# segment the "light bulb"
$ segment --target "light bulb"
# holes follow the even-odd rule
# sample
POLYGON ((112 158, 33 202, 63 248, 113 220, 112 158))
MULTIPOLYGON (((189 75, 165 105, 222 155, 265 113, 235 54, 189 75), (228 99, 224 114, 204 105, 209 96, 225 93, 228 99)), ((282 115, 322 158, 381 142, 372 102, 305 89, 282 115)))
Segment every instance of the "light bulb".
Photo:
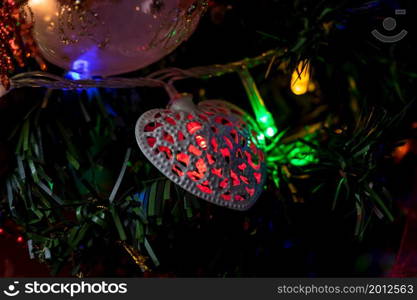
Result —
POLYGON ((269 126, 266 130, 266 135, 269 137, 271 137, 275 135, 276 131, 274 128, 270 127, 269 126))
POLYGON ((298 66, 296 70, 292 73, 291 82, 291 91, 296 95, 302 95, 310 91, 314 90, 314 83, 313 85, 311 84, 310 71, 310 63, 305 61, 301 61, 298 66))

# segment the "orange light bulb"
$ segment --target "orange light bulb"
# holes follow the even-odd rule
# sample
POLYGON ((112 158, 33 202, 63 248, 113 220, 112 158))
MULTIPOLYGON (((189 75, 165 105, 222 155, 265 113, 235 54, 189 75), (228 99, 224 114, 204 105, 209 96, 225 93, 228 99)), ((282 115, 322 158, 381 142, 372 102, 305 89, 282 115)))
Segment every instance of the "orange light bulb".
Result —
POLYGON ((298 66, 296 70, 292 73, 291 82, 291 91, 296 95, 302 95, 308 92, 309 91, 313 91, 315 88, 314 84, 311 82, 310 69, 310 63, 305 61, 301 61, 298 66))

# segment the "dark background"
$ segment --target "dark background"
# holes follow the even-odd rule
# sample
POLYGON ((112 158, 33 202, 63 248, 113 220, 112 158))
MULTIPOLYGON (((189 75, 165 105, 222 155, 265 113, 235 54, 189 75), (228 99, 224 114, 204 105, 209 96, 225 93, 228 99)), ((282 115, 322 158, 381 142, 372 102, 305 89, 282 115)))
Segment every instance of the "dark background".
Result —
MULTIPOLYGON (((292 47, 304 33, 309 43, 299 52, 290 53, 289 66, 300 59, 307 58, 311 61, 319 88, 316 94, 296 97, 289 91, 290 69, 279 71, 277 66, 269 77, 265 78, 265 66, 252 70, 267 104, 280 128, 295 128, 304 124, 304 116, 320 105, 325 105, 327 113, 337 114, 342 124, 353 124, 355 116, 350 109, 351 96, 348 92, 348 78, 353 76, 360 90, 359 105, 362 111, 367 111, 369 107, 381 108, 393 115, 407 107, 407 111, 399 126, 392 130, 387 128, 387 134, 393 140, 407 139, 413 141, 416 133, 409 127, 417 120, 415 102, 415 77, 406 75, 416 71, 416 1, 276 1, 270 0, 248 1, 219 1, 210 1, 209 9, 192 37, 164 60, 148 68, 125 76, 140 76, 167 66, 186 68, 203 65, 226 63, 257 55, 272 48, 292 47), (410 32, 404 40, 394 45, 382 45, 369 34, 372 29, 384 30, 381 25, 385 16, 392 16, 395 8, 407 9, 407 15, 398 19, 398 29, 404 28, 410 32), (334 29, 326 36, 315 21, 316 15, 325 6, 338 9, 328 17, 334 29), (310 21, 309 32, 305 33, 303 22, 306 18, 310 21), (400 82, 401 98, 395 86, 400 82)), ((362 240, 354 236, 355 214, 351 203, 343 203, 335 210, 330 209, 335 191, 330 189, 316 195, 311 194, 311 184, 302 184, 300 189, 305 197, 305 203, 295 203, 285 195, 287 189, 277 189, 269 179, 262 197, 250 211, 242 213, 202 204, 201 212, 190 221, 178 223, 167 221, 166 226, 159 228, 153 240, 161 265, 151 276, 309 277, 370 277, 387 276, 393 268, 400 247, 404 226, 415 201, 416 144, 414 140, 408 153, 399 163, 390 157, 380 161, 378 174, 392 194, 395 222, 389 222, 373 216, 362 240)), ((43 91, 17 90, 0 101, 0 175, 5 175, 14 167, 13 148, 7 139, 13 127, 31 106, 33 99, 42 97, 43 91)), ((119 139, 128 145, 134 145, 133 134, 130 130, 139 115, 146 110, 165 105, 167 100, 157 91, 142 89, 135 91, 102 91, 115 110, 124 112, 123 119, 126 126, 119 129, 119 139), (139 99, 129 112, 117 100, 120 96, 131 97, 131 92, 137 93, 139 99)), ((20 228, 4 220, 8 233, 0 237, 0 276, 39 276, 47 273, 43 266, 28 262, 24 244, 15 243, 20 228)), ((234 103, 249 111, 250 106, 238 76, 234 74, 206 81, 188 80, 176 84, 177 90, 191 92, 197 96, 203 89, 207 99, 220 98, 234 103)), ((87 254, 95 263, 91 276, 143 276, 118 247, 102 247, 99 241, 87 254)), ((59 103, 51 104, 48 118, 59 118, 74 127, 81 117, 69 100, 74 95, 67 92, 59 103)), ((107 167, 117 173, 125 150, 111 144, 108 149, 107 167)), ((312 182, 332 181, 331 177, 315 178, 312 182)), ((156 170, 150 169, 149 178, 160 176, 156 170)), ((59 154, 50 149, 51 162, 59 154)), ((410 261, 416 263, 417 253, 412 252, 410 261)), ((49 71, 58 74, 63 72, 50 66, 49 71)), ((318 115, 317 120, 325 119, 325 115, 318 115)), ((140 156, 138 149, 134 148, 135 155, 140 156)), ((61 275, 69 274, 65 268, 61 275)))

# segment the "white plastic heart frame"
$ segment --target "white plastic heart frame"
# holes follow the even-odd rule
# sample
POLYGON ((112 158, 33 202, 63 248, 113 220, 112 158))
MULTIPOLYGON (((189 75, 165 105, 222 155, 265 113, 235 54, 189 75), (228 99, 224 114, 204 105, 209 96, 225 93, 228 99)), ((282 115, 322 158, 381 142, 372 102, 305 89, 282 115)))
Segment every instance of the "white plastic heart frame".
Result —
POLYGON ((225 101, 213 100, 200 102, 197 106, 193 104, 190 96, 184 96, 174 101, 167 109, 153 109, 143 114, 137 122, 135 130, 136 139, 141 150, 154 166, 160 170, 164 175, 185 190, 203 199, 215 204, 237 210, 247 210, 255 203, 262 191, 265 178, 265 167, 264 155, 258 144, 258 133, 244 120, 249 118, 247 114, 237 107, 225 101))

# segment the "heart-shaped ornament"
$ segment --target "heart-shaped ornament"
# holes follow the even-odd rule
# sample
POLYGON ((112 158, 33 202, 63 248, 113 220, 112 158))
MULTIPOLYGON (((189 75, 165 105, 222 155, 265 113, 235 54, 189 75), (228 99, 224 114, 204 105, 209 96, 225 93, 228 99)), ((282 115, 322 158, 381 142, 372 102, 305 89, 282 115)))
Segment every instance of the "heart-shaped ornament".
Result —
POLYGON ((150 161, 154 165, 168 178, 185 190, 203 199, 215 204, 238 210, 247 210, 253 205, 261 194, 265 177, 265 168, 264 155, 260 147, 255 122, 242 110, 234 105, 224 101, 212 100, 200 102, 197 106, 193 104, 191 96, 185 95, 175 100, 165 109, 153 109, 143 114, 137 122, 135 130, 136 139, 141 150, 150 161))

